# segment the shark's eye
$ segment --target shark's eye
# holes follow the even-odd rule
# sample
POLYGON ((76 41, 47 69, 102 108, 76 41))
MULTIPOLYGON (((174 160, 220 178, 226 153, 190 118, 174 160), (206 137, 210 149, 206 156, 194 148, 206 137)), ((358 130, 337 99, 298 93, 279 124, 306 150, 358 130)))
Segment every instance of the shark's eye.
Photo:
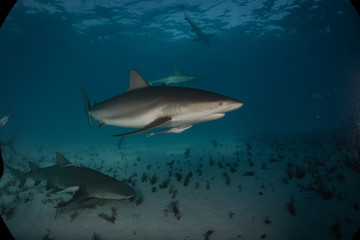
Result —
POLYGON ((223 102, 221 100, 219 103, 219 106, 223 106, 223 102))

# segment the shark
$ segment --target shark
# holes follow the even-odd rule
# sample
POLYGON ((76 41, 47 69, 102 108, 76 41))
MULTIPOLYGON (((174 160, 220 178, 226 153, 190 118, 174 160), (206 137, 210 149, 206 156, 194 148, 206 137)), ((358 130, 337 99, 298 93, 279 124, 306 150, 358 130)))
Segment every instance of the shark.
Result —
POLYGON ((191 82, 200 81, 201 79, 201 77, 196 77, 198 76, 184 74, 180 73, 176 68, 174 71, 174 74, 169 76, 151 81, 148 83, 152 86, 153 85, 164 85, 177 84, 181 84, 187 82, 191 82))
MULTIPOLYGON (((212 92, 199 89, 179 87, 159 86, 150 86, 135 69, 130 69, 130 81, 129 88, 123 94, 116 96, 94 105, 90 106, 89 99, 83 87, 82 92, 90 129, 92 126, 92 119, 99 121, 99 128, 105 125, 109 125, 130 128, 138 128, 136 130, 120 134, 112 135, 115 136, 124 136, 142 132, 157 128, 166 128, 158 133, 180 133, 191 127, 192 125, 222 118, 228 112, 233 111, 241 107, 243 103, 233 98, 212 92)), ((149 137, 156 134, 148 134, 149 137)))
POLYGON ((61 193, 73 193, 73 197, 68 201, 61 205, 61 209, 65 209, 69 207, 75 207, 85 203, 88 201, 99 200, 115 200, 128 199, 135 196, 135 190, 124 183, 114 178, 92 169, 83 166, 79 167, 71 167, 73 164, 60 153, 56 151, 56 163, 55 165, 43 168, 39 168, 36 164, 29 162, 30 170, 29 172, 22 172, 7 165, 6 166, 15 177, 19 179, 21 188, 25 183, 27 178, 32 178, 37 186, 42 181, 47 181, 47 189, 53 189, 61 193))
POLYGON ((184 13, 184 18, 188 23, 192 29, 191 31, 195 33, 196 34, 196 38, 194 39, 191 40, 193 41, 200 41, 205 43, 208 44, 210 43, 210 38, 214 36, 216 34, 206 34, 192 21, 186 13, 183 6, 182 5, 182 9, 184 13))

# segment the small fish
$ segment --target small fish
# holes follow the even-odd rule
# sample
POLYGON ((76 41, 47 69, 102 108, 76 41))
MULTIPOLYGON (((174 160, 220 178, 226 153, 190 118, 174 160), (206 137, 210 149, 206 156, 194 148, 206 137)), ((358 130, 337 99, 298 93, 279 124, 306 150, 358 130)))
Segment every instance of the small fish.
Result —
POLYGON ((9 114, 5 116, 0 119, 0 127, 4 126, 8 121, 11 117, 11 114, 9 114))

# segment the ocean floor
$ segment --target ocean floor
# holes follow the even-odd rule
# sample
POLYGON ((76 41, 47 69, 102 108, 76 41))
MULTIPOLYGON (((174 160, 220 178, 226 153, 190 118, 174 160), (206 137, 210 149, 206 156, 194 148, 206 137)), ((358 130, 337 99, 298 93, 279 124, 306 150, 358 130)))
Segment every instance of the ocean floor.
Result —
POLYGON ((16 154, 5 148, 4 161, 14 168, 29 172, 28 162, 32 161, 42 167, 53 165, 55 161, 55 152, 59 151, 69 160, 125 181, 137 191, 136 199, 128 200, 110 201, 92 208, 72 209, 58 214, 56 207, 60 201, 67 201, 73 196, 69 193, 53 193, 45 189, 45 181, 36 187, 30 178, 23 187, 19 188, 17 179, 7 170, 0 184, 0 213, 16 239, 277 239, 350 239, 360 226, 360 166, 359 159, 353 149, 332 133, 324 132, 313 132, 309 133, 261 137, 233 138, 218 140, 209 138, 188 142, 179 142, 139 146, 125 138, 112 145, 52 146, 40 145, 36 148, 18 148, 16 154))

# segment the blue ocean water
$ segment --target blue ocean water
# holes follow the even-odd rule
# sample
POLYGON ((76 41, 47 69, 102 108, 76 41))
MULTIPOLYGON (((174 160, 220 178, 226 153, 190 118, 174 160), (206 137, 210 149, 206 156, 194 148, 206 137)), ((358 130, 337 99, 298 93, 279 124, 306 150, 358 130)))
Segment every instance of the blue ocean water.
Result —
POLYGON ((23 147, 51 144, 70 145, 74 148, 88 144, 102 145, 109 144, 117 145, 119 139, 110 136, 126 132, 130 129, 107 126, 97 129, 89 129, 80 87, 85 87, 91 102, 99 102, 122 93, 129 87, 129 69, 135 69, 148 81, 174 74, 174 70, 202 77, 200 81, 187 84, 183 86, 208 90, 238 99, 245 104, 240 109, 227 113, 224 118, 197 125, 180 134, 163 134, 148 138, 142 133, 126 137, 128 142, 155 148, 157 143, 190 143, 194 139, 202 136, 210 139, 223 139, 323 131, 352 134, 351 139, 358 139, 360 59, 360 17, 349 1, 302 0, 298 1, 263 0, 259 1, 175 1, 76 1, 60 0, 51 3, 39 0, 25 0, 17 2, 0 30, 0 118, 11 112, 12 117, 5 126, 0 128, 0 140, 4 143, 20 129, 17 145, 23 147), (205 33, 214 35, 208 42, 194 41, 196 35, 184 17, 183 7, 192 21, 205 33))
MULTIPOLYGON (((8 135, 20 126, 23 130, 23 139, 30 141, 34 137, 45 141, 77 139, 81 141, 84 135, 89 136, 80 90, 84 86, 91 100, 101 101, 124 92, 128 86, 128 72, 130 68, 136 69, 146 79, 151 80, 173 74, 175 68, 185 73, 201 76, 204 80, 187 86, 213 91, 236 98, 244 102, 244 107, 218 121, 195 127, 192 131, 213 131, 239 134, 287 131, 298 131, 342 127, 348 124, 349 116, 356 114, 358 63, 359 44, 358 15, 349 2, 307 1, 240 1, 180 2, 176 1, 152 2, 133 1, 116 3, 58 2, 50 4, 39 1, 21 1, 16 4, 0 32, 2 85, 1 90, 1 115, 12 112, 13 118, 7 129, 2 129, 2 135, 8 135), (191 41, 195 36, 183 15, 181 4, 195 23, 207 33, 215 33, 208 44, 191 41), (308 96, 312 92, 319 92, 325 99, 308 96)), ((96 133, 108 135, 109 126, 96 133)), ((123 130, 111 128, 110 133, 123 130)))

